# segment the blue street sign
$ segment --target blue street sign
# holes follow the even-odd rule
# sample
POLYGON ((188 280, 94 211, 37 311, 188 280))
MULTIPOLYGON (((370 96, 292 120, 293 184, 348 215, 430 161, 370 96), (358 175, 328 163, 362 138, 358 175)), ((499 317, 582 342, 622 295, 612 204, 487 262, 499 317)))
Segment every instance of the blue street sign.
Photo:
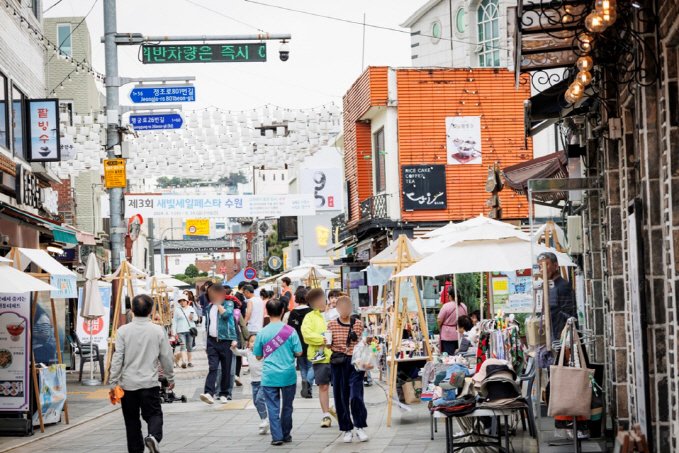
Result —
POLYGON ((147 114, 143 115, 137 114, 130 115, 130 123, 135 131, 171 129, 178 129, 182 127, 183 119, 180 114, 174 113, 167 113, 165 114, 147 114))
POLYGON ((130 98, 133 103, 147 103, 180 102, 195 102, 195 86, 165 86, 163 87, 134 87, 130 93, 130 98))

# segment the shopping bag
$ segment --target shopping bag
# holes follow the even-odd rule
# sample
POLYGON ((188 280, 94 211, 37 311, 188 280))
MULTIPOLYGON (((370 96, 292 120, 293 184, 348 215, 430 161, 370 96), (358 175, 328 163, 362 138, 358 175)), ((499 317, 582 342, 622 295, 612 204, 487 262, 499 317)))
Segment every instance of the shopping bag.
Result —
POLYGON ((409 381, 404 383, 402 387, 404 398, 404 402, 407 404, 416 404, 420 402, 420 400, 417 395, 414 386, 413 382, 409 381))
POLYGON ((371 345, 362 340, 355 346, 352 357, 352 363, 357 371, 369 371, 378 367, 379 363, 379 352, 371 345))
POLYGON ((556 365, 550 366, 550 390, 548 416, 590 416, 591 412, 592 383, 594 370, 587 369, 578 334, 574 326, 566 326, 562 335, 562 347, 556 365), (567 329, 572 329, 574 354, 579 354, 579 366, 570 367, 564 364, 566 349, 567 329))

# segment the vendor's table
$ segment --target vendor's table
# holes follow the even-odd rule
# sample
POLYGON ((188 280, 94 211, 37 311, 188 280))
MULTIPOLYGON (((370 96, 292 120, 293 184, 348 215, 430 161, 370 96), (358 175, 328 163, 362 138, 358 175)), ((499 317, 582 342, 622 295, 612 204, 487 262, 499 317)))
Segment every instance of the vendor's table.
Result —
POLYGON ((493 409, 477 408, 473 412, 462 415, 451 415, 442 413, 438 411, 434 411, 434 418, 445 418, 446 436, 446 453, 453 453, 471 447, 485 447, 496 448, 500 452, 510 452, 509 429, 509 417, 518 409, 493 409), (465 418, 464 417, 474 418, 483 417, 491 417, 498 420, 497 432, 496 436, 486 434, 482 432, 471 431, 462 435, 454 436, 453 419, 465 418), (499 421, 502 416, 505 424, 504 435, 505 444, 503 448, 502 442, 503 438, 499 421), (471 436, 479 438, 479 440, 471 440, 456 442, 454 441, 462 439, 471 436))

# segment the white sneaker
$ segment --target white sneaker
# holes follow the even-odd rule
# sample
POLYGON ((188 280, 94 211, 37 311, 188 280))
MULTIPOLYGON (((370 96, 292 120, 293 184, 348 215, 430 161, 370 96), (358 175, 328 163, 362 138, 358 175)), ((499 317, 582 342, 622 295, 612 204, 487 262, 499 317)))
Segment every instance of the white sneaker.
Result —
POLYGON ((265 435, 268 433, 269 429, 269 423, 267 419, 263 419, 259 426, 259 434, 261 435, 265 435))
POLYGON ((200 395, 200 400, 208 404, 214 404, 214 399, 212 396, 212 395, 206 393, 200 395))
POLYGON ((360 428, 356 429, 356 434, 360 442, 365 442, 369 440, 369 437, 363 428, 360 428))
POLYGON ((228 398, 224 396, 220 396, 219 398, 219 402, 222 404, 224 404, 228 403, 229 399, 228 398))
POLYGON ((145 444, 147 448, 148 448, 150 453, 158 453, 160 452, 159 448, 159 444, 155 437, 151 435, 150 435, 145 438, 145 444))
POLYGON ((343 436, 343 442, 346 443, 351 443, 353 439, 353 435, 352 431, 346 431, 343 436))

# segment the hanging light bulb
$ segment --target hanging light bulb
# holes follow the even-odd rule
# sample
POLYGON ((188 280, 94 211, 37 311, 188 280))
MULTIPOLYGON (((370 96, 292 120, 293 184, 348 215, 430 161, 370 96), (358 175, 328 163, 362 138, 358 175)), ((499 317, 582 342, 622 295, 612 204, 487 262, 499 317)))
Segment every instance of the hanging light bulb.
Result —
POLYGON ((563 24, 568 24, 573 22, 574 20, 574 19, 573 15, 567 13, 563 15, 561 20, 563 24))
POLYGON ((584 85, 582 86, 587 86, 591 83, 592 79, 592 74, 588 71, 579 71, 576 76, 576 80, 582 83, 584 85))
POLYGON ((587 52, 591 51, 593 47, 594 39, 589 33, 580 33, 577 38, 579 47, 583 52, 587 52))
POLYGON ((585 19, 585 26, 589 32, 598 33, 602 32, 607 28, 602 15, 596 11, 592 11, 585 19))
POLYGON ((567 89, 564 95, 564 99, 565 99, 567 103, 572 104, 576 103, 579 99, 579 97, 574 94, 571 88, 567 89))
POLYGON ((593 66, 593 61, 591 57, 589 56, 582 56, 584 57, 579 57, 576 64, 578 69, 581 71, 591 71, 591 70, 593 66))
POLYGON ((595 10, 600 13, 604 13, 603 12, 608 10, 612 10, 616 8, 617 4, 616 0, 596 0, 595 3, 595 10))
POLYGON ((611 25, 616 21, 617 17, 617 13, 615 9, 613 8, 614 9, 607 10, 602 13, 601 14, 602 20, 605 26, 607 27, 611 25))
POLYGON ((570 88, 573 94, 579 98, 583 95, 585 87, 580 81, 576 79, 570 86, 570 88))

